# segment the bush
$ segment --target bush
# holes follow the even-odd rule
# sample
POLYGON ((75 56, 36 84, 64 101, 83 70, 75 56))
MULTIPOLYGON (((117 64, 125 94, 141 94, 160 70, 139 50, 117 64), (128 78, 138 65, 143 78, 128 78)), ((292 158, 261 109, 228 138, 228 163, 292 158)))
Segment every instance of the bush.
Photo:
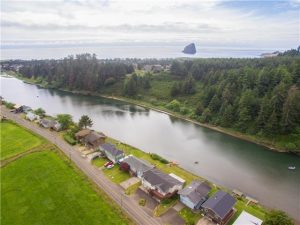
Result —
POLYGON ((159 161, 164 164, 168 164, 169 162, 169 161, 154 153, 151 153, 150 156, 153 160, 155 160, 159 161))
POLYGON ((139 200, 139 205, 141 206, 145 206, 146 204, 146 199, 142 198, 139 200))
POLYGON ((167 108, 176 112, 179 112, 180 110, 180 102, 176 100, 172 100, 171 102, 166 105, 166 109, 167 108))
POLYGON ((72 138, 69 134, 64 134, 63 136, 65 141, 72 145, 74 145, 78 142, 76 140, 72 138))
POLYGON ((15 104, 12 104, 14 103, 4 101, 3 104, 9 109, 13 109, 15 104))
POLYGON ((285 145, 285 146, 287 150, 292 151, 297 149, 297 148, 296 144, 290 142, 285 145))
POLYGON ((112 77, 111 77, 107 79, 106 79, 104 83, 105 86, 109 86, 114 84, 116 81, 116 79, 112 77))

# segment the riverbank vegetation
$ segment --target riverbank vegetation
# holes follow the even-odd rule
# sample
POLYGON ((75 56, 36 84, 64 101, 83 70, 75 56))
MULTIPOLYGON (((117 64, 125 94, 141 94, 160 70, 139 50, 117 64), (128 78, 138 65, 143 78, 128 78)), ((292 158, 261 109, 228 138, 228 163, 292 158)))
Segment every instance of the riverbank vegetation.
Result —
POLYGON ((145 62, 141 60, 134 61, 126 60, 97 61, 94 55, 87 54, 74 57, 69 57, 62 60, 43 60, 27 62, 19 69, 19 76, 42 85, 71 91, 120 97, 132 100, 137 103, 145 104, 210 126, 220 127, 227 132, 239 137, 244 134, 244 138, 282 150, 300 153, 300 59, 299 54, 282 54, 282 56, 270 58, 248 59, 181 59, 165 61, 154 61, 163 65, 171 65, 169 71, 163 70, 158 73, 151 72, 139 73, 133 72, 135 64, 140 70, 145 62))
MULTIPOLYGON (((54 146, 46 145, 41 145, 46 141, 27 130, 9 121, 1 122, 1 151, 12 148, 8 146, 19 146, 23 142, 21 151, 27 151, 33 147, 40 147, 39 151, 33 152, 19 157, 7 164, 1 166, 1 224, 16 224, 103 224, 133 224, 112 201, 109 197, 94 185, 54 146), (13 131, 13 138, 7 139, 7 136, 12 135, 13 131), (25 139, 27 143, 23 143, 25 139)), ((10 158, 15 156, 9 155, 10 158)))

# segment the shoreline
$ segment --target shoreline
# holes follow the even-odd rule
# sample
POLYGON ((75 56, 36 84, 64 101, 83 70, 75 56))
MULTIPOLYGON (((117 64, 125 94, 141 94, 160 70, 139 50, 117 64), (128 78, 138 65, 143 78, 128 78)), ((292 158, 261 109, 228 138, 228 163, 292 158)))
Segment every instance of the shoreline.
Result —
POLYGON ((62 91, 74 94, 78 94, 88 96, 100 97, 119 101, 127 103, 136 105, 142 107, 171 116, 175 118, 181 119, 192 123, 202 127, 207 128, 220 133, 249 142, 264 147, 268 150, 274 151, 274 152, 294 154, 300 157, 300 153, 286 150, 282 148, 273 145, 273 144, 258 140, 257 140, 249 135, 244 134, 237 131, 231 131, 225 128, 208 124, 202 123, 197 121, 167 110, 156 107, 146 102, 138 102, 140 101, 120 96, 108 95, 103 94, 99 94, 87 91, 76 91, 78 90, 73 91, 65 89, 62 89, 47 87, 41 84, 36 83, 24 78, 17 75, 12 74, 12 75, 9 74, 8 76, 14 77, 24 82, 24 83, 36 85, 42 88, 62 91))

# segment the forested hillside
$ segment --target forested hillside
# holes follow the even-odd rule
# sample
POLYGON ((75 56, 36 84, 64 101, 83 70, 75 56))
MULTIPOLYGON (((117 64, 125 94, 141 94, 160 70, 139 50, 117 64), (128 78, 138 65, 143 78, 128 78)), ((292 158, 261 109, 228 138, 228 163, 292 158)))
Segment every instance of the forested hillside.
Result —
POLYGON ((280 56, 271 58, 243 59, 183 59, 158 61, 159 60, 104 60, 100 61, 93 55, 89 54, 66 58, 62 60, 32 61, 24 63, 19 72, 22 76, 32 79, 50 87, 86 91, 117 96, 125 96, 140 102, 144 102, 162 109, 166 109, 203 123, 220 126, 230 130, 247 134, 280 148, 292 151, 300 151, 300 63, 299 50, 295 50, 299 54, 284 54, 280 56), (165 70, 158 73, 147 72, 140 70, 145 64, 159 64, 164 65, 171 65, 170 70, 165 70))

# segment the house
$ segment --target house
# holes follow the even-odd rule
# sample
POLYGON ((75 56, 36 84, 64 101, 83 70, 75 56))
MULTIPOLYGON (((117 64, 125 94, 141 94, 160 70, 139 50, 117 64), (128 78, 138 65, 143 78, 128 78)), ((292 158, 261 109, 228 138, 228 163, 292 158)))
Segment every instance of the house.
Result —
POLYGON ((28 106, 24 105, 22 105, 22 112, 27 113, 33 110, 32 109, 32 108, 28 106))
POLYGON ((211 188, 206 182, 197 181, 195 180, 189 185, 183 189, 178 192, 178 193, 180 196, 180 201, 191 209, 194 210, 199 209, 202 204, 208 199, 208 193, 210 192, 211 188))
POLYGON ((61 129, 61 124, 58 122, 54 120, 48 119, 41 119, 39 122, 40 126, 45 127, 43 128, 48 128, 52 129, 56 131, 60 131, 61 129))
POLYGON ((123 163, 127 163, 129 165, 131 174, 140 178, 142 177, 143 173, 153 168, 154 168, 154 166, 143 160, 136 157, 132 155, 130 155, 126 157, 122 160, 123 163))
POLYGON ((124 152, 116 148, 113 144, 107 143, 103 144, 102 143, 99 147, 100 151, 102 151, 106 156, 106 157, 114 163, 116 163, 118 162, 125 157, 125 156, 124 152))
POLYGON ((32 112, 28 112, 25 117, 27 120, 34 121, 39 119, 40 117, 32 112))
POLYGON ((92 131, 88 133, 88 134, 83 137, 81 142, 85 144, 87 147, 94 148, 98 148, 99 146, 100 145, 105 143, 106 135, 102 134, 104 133, 93 131, 92 131))
POLYGON ((161 200, 172 197, 174 195, 180 190, 183 188, 184 183, 181 181, 168 174, 166 174, 159 170, 155 168, 153 168, 143 173, 142 178, 142 184, 145 189, 153 196, 160 201, 161 200))
POLYGON ((14 113, 19 113, 23 112, 22 107, 21 105, 15 104, 14 107, 14 113))
POLYGON ((235 205, 236 201, 231 195, 223 191, 219 191, 215 193, 215 194, 202 204, 202 208, 204 209, 205 215, 211 219, 215 222, 221 225, 222 225, 226 224, 234 213, 233 206, 235 205))
POLYGON ((153 65, 152 67, 152 71, 155 73, 161 72, 163 69, 163 67, 161 65, 157 64, 158 65, 153 65))
POLYGON ((234 221, 233 225, 260 225, 264 222, 262 220, 244 211, 242 211, 242 212, 235 222, 234 221))
POLYGON ((93 131, 89 129, 83 129, 81 130, 75 134, 75 138, 79 141, 81 142, 83 139, 84 138, 93 131))
POLYGON ((51 128, 53 126, 54 122, 54 120, 46 119, 41 119, 39 122, 40 126, 41 126, 45 128, 51 128))

